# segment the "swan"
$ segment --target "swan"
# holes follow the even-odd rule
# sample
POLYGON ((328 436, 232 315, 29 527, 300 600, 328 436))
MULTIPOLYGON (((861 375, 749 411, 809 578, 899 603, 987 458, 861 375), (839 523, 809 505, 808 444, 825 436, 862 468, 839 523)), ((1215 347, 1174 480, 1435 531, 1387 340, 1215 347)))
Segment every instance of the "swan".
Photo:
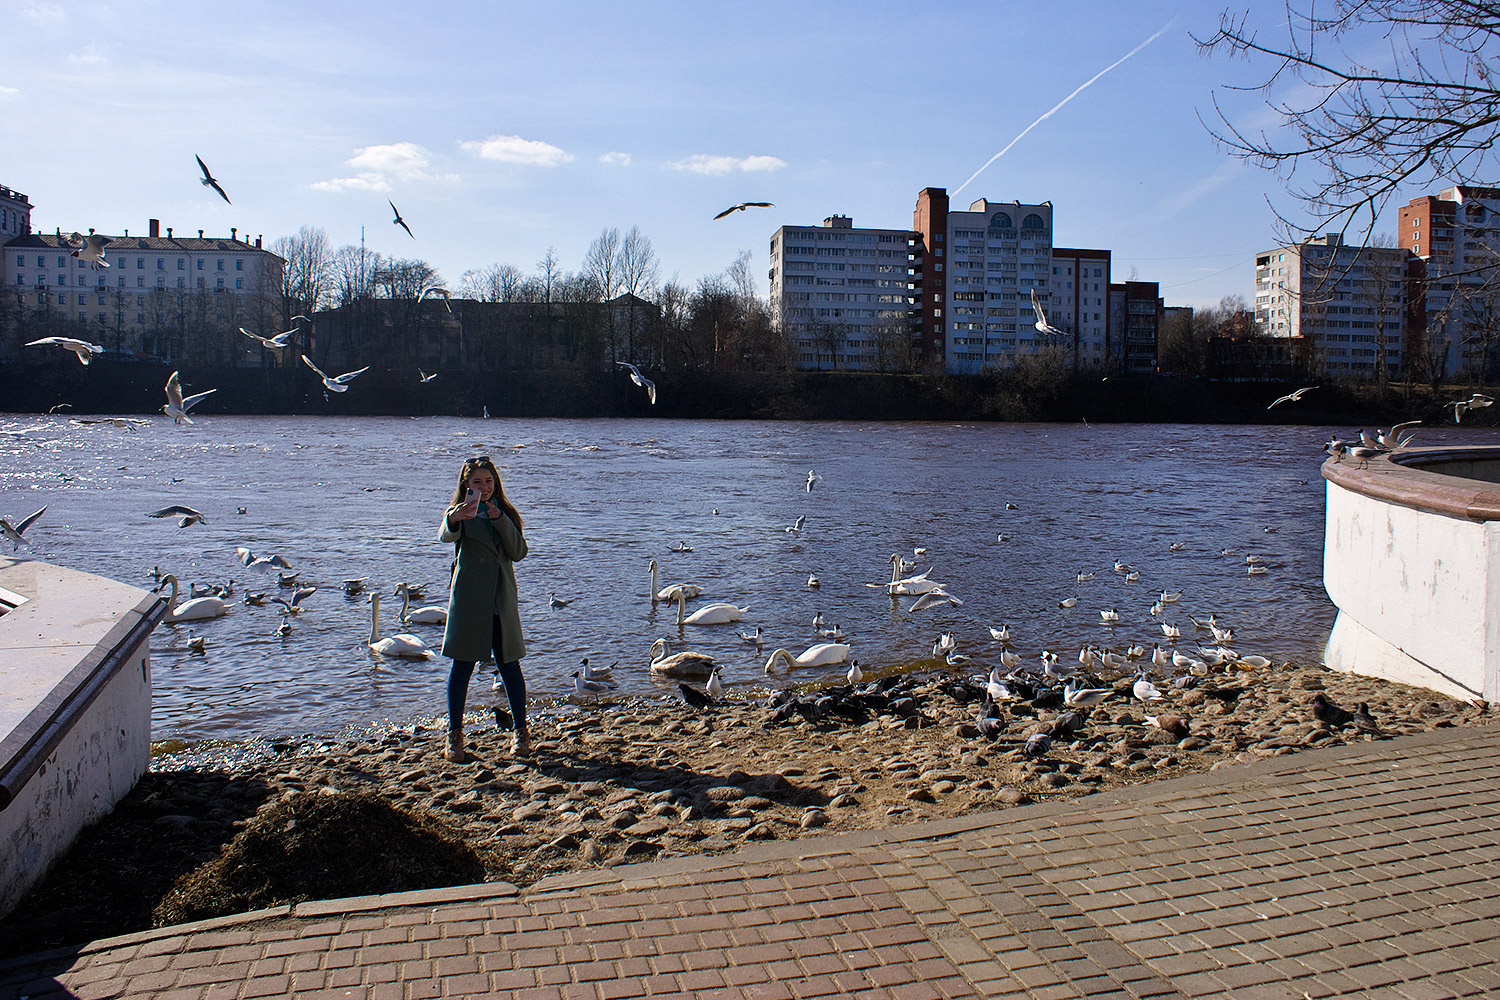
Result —
POLYGON ((379 638, 379 614, 380 594, 376 592, 371 594, 372 622, 370 638, 367 645, 370 650, 381 655, 423 659, 434 655, 433 651, 427 647, 424 641, 417 636, 407 633, 397 634, 383 639, 379 638))
POLYGON ((784 660, 787 667, 823 666, 841 663, 847 659, 851 648, 850 644, 836 643, 819 643, 810 647, 803 652, 795 655, 785 648, 778 648, 770 656, 765 667, 765 673, 774 673, 779 662, 784 660))
POLYGON ((175 575, 169 573, 162 576, 161 585, 170 585, 170 595, 168 601, 168 609, 165 619, 168 623, 216 618, 228 614, 228 605, 221 598, 209 596, 196 598, 177 604, 179 584, 175 575))
POLYGON ((653 604, 663 601, 669 602, 678 599, 679 595, 689 599, 700 596, 703 592, 703 586, 693 583, 681 583, 658 589, 658 564, 654 559, 649 561, 652 600, 653 604))
POLYGON ((713 657, 702 653, 687 651, 669 654, 666 638, 659 638, 652 645, 649 655, 649 669, 651 673, 660 676, 694 679, 701 679, 711 676, 716 665, 713 657))
POLYGON ((397 590, 403 596, 403 607, 399 618, 403 624, 415 623, 424 624, 445 624, 448 616, 447 608, 436 605, 432 605, 410 610, 410 592, 405 584, 399 584, 397 590))
POLYGON ((700 608, 691 615, 685 615, 686 595, 679 593, 676 598, 678 605, 678 624, 680 629, 684 624, 721 624, 740 621, 750 607, 738 607, 730 603, 713 603, 700 608))

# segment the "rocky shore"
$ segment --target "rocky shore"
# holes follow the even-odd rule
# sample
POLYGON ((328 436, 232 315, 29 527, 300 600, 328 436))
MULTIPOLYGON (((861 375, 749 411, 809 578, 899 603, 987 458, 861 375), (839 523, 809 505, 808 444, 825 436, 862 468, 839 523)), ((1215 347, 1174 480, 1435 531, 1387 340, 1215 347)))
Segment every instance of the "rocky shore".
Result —
MULTIPOLYGON (((1114 693, 1068 734, 1055 731, 1062 710, 1008 703, 992 740, 976 728, 982 683, 950 672, 904 675, 893 699, 861 703, 825 689, 775 712, 764 697, 726 700, 711 708, 643 701, 545 707, 532 716, 532 753, 513 758, 507 731, 490 722, 469 732, 470 762, 458 766, 442 758, 442 731, 421 724, 362 739, 286 745, 272 758, 224 769, 153 770, 109 818, 86 834, 64 862, 0 927, 6 954, 135 930, 173 919, 172 899, 197 892, 213 860, 255 832, 268 869, 291 864, 275 837, 308 836, 318 810, 372 797, 473 854, 487 878, 528 884, 550 873, 675 855, 729 851, 744 842, 877 827, 1090 794, 1096 790, 1244 763, 1312 748, 1451 726, 1487 725, 1495 718, 1487 705, 1449 700, 1431 692, 1292 664, 1246 670, 1245 665, 1217 667, 1188 690, 1162 685, 1166 701, 1145 708, 1131 697, 1132 676, 1113 681, 1114 693), (1380 734, 1315 720, 1310 701, 1317 692, 1347 708, 1367 702, 1380 734), (1053 730, 1051 748, 1033 759, 1024 752, 1029 736, 1053 730), (1148 713, 1170 726, 1171 733, 1146 722, 1148 713)), ((288 901, 299 893, 264 877, 265 892, 232 897, 240 909, 288 901)), ((344 895, 417 887, 399 880, 350 886, 344 895)), ((389 838, 389 853, 400 856, 402 843, 389 838)))

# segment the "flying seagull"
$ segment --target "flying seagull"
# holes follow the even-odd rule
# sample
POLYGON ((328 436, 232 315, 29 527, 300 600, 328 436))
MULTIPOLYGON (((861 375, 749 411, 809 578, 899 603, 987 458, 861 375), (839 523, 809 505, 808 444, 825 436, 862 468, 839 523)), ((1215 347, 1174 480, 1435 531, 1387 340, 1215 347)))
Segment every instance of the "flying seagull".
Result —
POLYGON ((180 517, 179 526, 183 528, 195 523, 207 523, 206 519, 202 513, 184 505, 173 505, 147 514, 148 517, 156 518, 171 517, 180 517))
POLYGON ((111 266, 105 259, 105 245, 110 241, 105 237, 91 232, 87 237, 75 232, 69 238, 65 237, 62 241, 70 250, 72 256, 92 263, 96 269, 100 267, 107 268, 111 266))
POLYGON ((191 409, 196 403, 217 390, 213 389, 187 397, 183 396, 178 372, 174 370, 165 387, 168 401, 163 407, 163 412, 174 419, 175 423, 186 422, 190 424, 194 422, 187 416, 187 411, 191 409))
POLYGON ((1493 397, 1475 393, 1467 400, 1458 400, 1451 403, 1454 411, 1454 418, 1456 423, 1461 422, 1462 414, 1468 411, 1493 405, 1494 401, 1493 397))
POLYGON ((0 534, 13 541, 15 552, 24 544, 30 547, 30 543, 22 537, 25 530, 45 512, 46 506, 21 520, 14 526, 6 519, 0 517, 0 534))
POLYGON ((656 401, 656 390, 655 383, 643 376, 636 365, 626 362, 616 362, 616 364, 625 367, 629 370, 632 381, 637 385, 646 389, 650 403, 654 405, 656 401))
POLYGON ((430 296, 439 295, 443 297, 446 309, 450 314, 452 313, 451 302, 451 294, 447 289, 440 286, 434 285, 423 290, 418 300, 419 303, 423 301, 430 296))
POLYGON ((1280 397, 1273 401, 1267 408, 1269 410, 1282 403, 1295 402, 1300 402, 1305 394, 1320 386, 1307 386, 1299 389, 1289 394, 1280 397))
POLYGON ((743 211, 751 207, 774 207, 774 203, 764 202, 745 202, 736 204, 714 216, 714 220, 716 221, 729 215, 736 211, 743 211))
POLYGON ((240 326, 239 331, 246 336, 259 342, 264 347, 270 349, 281 349, 287 347, 289 338, 298 331, 298 327, 283 332, 267 339, 240 326))
POLYGON ((410 237, 414 238, 414 235, 405 221, 400 214, 393 202, 388 199, 388 203, 392 209, 394 214, 393 224, 398 225, 406 231, 410 237))
POLYGON ((89 365, 92 354, 103 352, 104 348, 79 339, 64 337, 46 337, 28 343, 24 346, 41 346, 56 345, 75 353, 83 365, 89 365))
POLYGON ((357 376, 368 370, 370 365, 358 370, 342 374, 336 377, 330 377, 322 371, 304 354, 300 359, 321 378, 326 388, 330 391, 341 393, 347 391, 349 387, 347 383, 357 376))
POLYGON ((1031 292, 1031 300, 1035 317, 1034 328, 1039 332, 1050 335, 1061 336, 1066 336, 1065 332, 1049 324, 1042 306, 1034 289, 1031 292))
POLYGON ((436 372, 429 374, 425 373, 421 368, 418 369, 420 382, 425 384, 436 378, 438 373, 436 372))
POLYGON ((219 183, 211 174, 209 169, 201 158, 195 154, 195 158, 203 174, 201 182, 205 187, 210 187, 218 193, 227 204, 233 204, 219 183))

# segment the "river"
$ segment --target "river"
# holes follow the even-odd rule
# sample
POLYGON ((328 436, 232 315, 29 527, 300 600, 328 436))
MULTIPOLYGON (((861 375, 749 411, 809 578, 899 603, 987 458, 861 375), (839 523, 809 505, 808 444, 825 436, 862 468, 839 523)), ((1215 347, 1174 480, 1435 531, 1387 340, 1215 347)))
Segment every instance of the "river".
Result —
MULTIPOLYGON (((490 420, 449 418, 206 417, 179 427, 160 416, 139 430, 71 425, 64 416, 0 416, 0 513, 14 520, 45 504, 48 512, 28 531, 34 557, 148 588, 154 566, 187 582, 236 582, 226 617, 155 630, 153 738, 194 743, 335 732, 440 714, 448 661, 389 661, 371 653, 368 593, 348 598, 339 581, 365 576, 383 594, 381 634, 400 631, 393 585, 402 580, 431 585, 425 603, 444 604, 451 549, 435 537, 463 458, 491 454, 525 523, 531 555, 516 567, 529 655, 523 662, 533 698, 563 697, 582 656, 614 668, 623 694, 671 693, 676 685, 647 675, 648 648, 660 636, 679 646, 675 607, 649 603, 648 560, 660 563, 662 584, 689 580, 705 586, 704 600, 731 601, 750 610, 736 625, 685 627, 687 646, 719 657, 730 689, 762 684, 765 658, 779 645, 797 652, 818 641, 812 617, 841 626, 863 666, 875 668, 927 658, 940 631, 954 631, 961 652, 987 665, 998 652, 986 626, 1008 623, 1023 657, 1049 648, 1071 658, 1086 641, 1117 647, 1160 640, 1159 620, 1175 621, 1191 637, 1190 615, 1232 625, 1240 652, 1316 663, 1335 613, 1321 586, 1324 488, 1319 469, 1328 428, 1285 426, 703 422, 672 420, 490 420), (317 591, 283 637, 279 609, 241 603, 246 590, 279 592, 274 578, 240 565, 235 546, 285 556, 317 591), (892 552, 912 558, 919 564, 965 603, 915 612, 866 585, 888 581, 892 552), (145 514, 174 502, 195 507, 208 521, 185 528, 145 514), (1183 595, 1156 619, 1148 610, 1163 588, 1183 595), (760 652, 738 634, 758 627, 766 640, 760 652), (1258 555, 1267 573, 1249 575, 1245 555, 1258 555), (1135 582, 1112 569, 1118 559, 1140 572, 1135 582), (206 640, 202 655, 188 650, 190 631, 206 640), (1121 623, 1104 627, 1099 611, 1114 608, 1121 623), (800 516, 807 518, 799 535, 784 530, 800 516), (553 610, 551 594, 572 603, 553 610)), ((1421 432, 1418 443, 1496 442, 1500 431, 1453 427, 1421 432)), ((488 681, 479 677, 471 691, 470 708, 489 703, 488 681)), ((839 668, 800 670, 802 680, 837 677, 839 668)), ((439 647, 441 625, 409 628, 439 647)))

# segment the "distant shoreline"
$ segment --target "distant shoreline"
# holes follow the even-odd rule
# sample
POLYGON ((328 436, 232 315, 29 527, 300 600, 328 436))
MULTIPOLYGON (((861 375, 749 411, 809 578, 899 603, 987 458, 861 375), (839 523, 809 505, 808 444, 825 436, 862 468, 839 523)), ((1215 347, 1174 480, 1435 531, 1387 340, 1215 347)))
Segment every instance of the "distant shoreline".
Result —
MULTIPOLYGON (((1284 382, 1224 381, 1167 375, 1102 377, 1096 374, 1047 374, 1034 369, 973 376, 800 371, 780 372, 646 371, 659 387, 656 406, 621 372, 579 367, 504 371, 439 370, 432 382, 420 383, 415 371, 372 368, 341 394, 326 393, 311 372, 286 368, 181 368, 186 393, 218 389, 192 412, 196 415, 484 416, 534 418, 544 417, 798 420, 1285 424, 1356 426, 1420 419, 1432 426, 1452 423, 1447 401, 1466 395, 1472 387, 1434 389, 1422 386, 1323 383, 1301 401, 1267 409, 1269 402, 1297 387, 1284 382)), ((69 358, 0 365, 0 379, 9 413, 45 413, 62 403, 66 415, 159 413, 171 365, 105 361, 82 367, 69 358)), ((1481 413, 1474 423, 1489 425, 1481 413)))

